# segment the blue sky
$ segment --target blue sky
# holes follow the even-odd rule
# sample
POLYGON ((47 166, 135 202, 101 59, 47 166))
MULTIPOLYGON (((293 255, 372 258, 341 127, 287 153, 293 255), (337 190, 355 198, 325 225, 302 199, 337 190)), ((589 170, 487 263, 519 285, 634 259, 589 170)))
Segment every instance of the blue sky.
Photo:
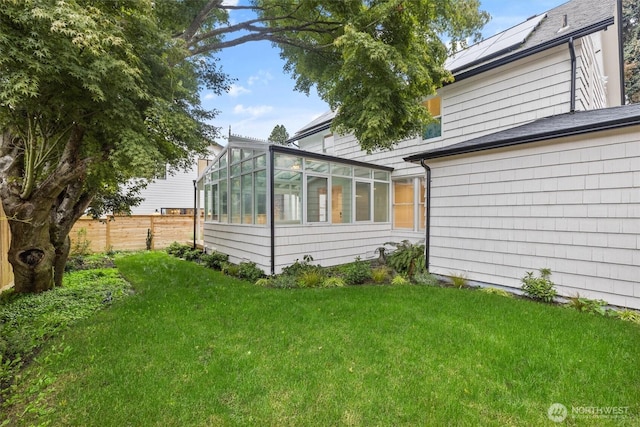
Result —
MULTIPOLYGON (((218 96, 205 92, 201 93, 205 108, 215 108, 222 112, 214 119, 213 124, 223 129, 222 133, 226 136, 230 127, 232 133, 253 138, 267 139, 275 125, 284 125, 291 136, 306 124, 328 110, 328 105, 318 97, 313 89, 309 96, 294 90, 294 80, 282 70, 284 63, 279 55, 279 50, 267 42, 253 42, 227 49, 220 53, 220 62, 225 72, 235 79, 230 91, 222 96, 218 96)), ((481 0, 483 10, 489 12, 492 18, 483 30, 484 37, 488 37, 524 21, 533 15, 539 14, 566 2, 566 0, 507 1, 503 0, 481 0)), ((251 17, 247 11, 231 13, 231 21, 240 22, 251 17)), ((226 146, 226 140, 220 138, 219 143, 226 146)), ((236 3, 238 0, 225 0, 236 3)))

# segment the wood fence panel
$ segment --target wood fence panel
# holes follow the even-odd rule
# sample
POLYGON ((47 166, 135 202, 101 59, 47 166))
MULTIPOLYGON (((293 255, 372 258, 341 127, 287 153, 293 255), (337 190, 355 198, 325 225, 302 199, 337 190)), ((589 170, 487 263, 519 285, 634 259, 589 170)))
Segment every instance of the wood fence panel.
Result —
POLYGON ((193 241, 193 217, 189 216, 154 216, 153 243, 153 248, 156 249, 165 248, 175 241, 182 243, 189 241, 193 241))
POLYGON ((0 290, 13 282, 13 271, 11 266, 8 261, 8 252, 11 240, 9 226, 7 221, 1 204, 0 205, 0 290))

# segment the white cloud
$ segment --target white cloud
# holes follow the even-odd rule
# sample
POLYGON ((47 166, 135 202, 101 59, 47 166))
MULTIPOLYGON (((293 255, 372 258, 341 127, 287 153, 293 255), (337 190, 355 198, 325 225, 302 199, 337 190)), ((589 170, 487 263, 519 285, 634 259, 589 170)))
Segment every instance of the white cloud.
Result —
POLYGON ((241 95, 250 93, 252 92, 248 89, 240 85, 232 84, 230 87, 228 92, 229 96, 233 97, 237 97, 241 95))
POLYGON ((236 6, 239 4, 239 0, 223 0, 222 4, 225 6, 236 6))
POLYGON ((248 106, 246 107, 241 104, 237 104, 233 110, 234 114, 241 115, 249 115, 253 117, 259 117, 271 112, 274 109, 273 106, 266 105, 252 106, 248 106))
POLYGON ((203 97, 204 100, 210 100, 215 98, 217 96, 214 93, 208 92, 203 97))
POLYGON ((257 74, 249 77, 248 79, 248 83, 249 85, 253 85, 257 83, 267 84, 270 80, 273 80, 273 76, 267 71, 263 70, 259 70, 257 74))

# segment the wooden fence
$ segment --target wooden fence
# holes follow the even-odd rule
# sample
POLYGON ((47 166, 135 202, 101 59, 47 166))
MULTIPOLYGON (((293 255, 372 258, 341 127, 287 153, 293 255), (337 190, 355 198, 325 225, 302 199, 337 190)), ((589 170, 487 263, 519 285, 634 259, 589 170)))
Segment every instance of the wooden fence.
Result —
MULTIPOLYGON (((175 215, 136 215, 134 216, 118 216, 112 217, 105 221, 94 220, 89 218, 81 218, 74 226, 70 234, 72 249, 84 247, 91 252, 104 252, 110 250, 133 250, 146 249, 148 232, 151 236, 150 249, 161 249, 165 248, 175 241, 182 243, 193 241, 193 228, 194 220, 193 216, 175 215)), ((8 224, 0 207, 0 289, 12 283, 13 279, 12 268, 7 259, 7 254, 10 243, 10 236, 8 224)))

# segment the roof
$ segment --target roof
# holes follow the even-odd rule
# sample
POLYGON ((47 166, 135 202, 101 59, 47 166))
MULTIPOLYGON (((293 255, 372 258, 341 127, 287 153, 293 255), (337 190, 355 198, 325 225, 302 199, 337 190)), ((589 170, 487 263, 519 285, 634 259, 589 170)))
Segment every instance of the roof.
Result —
POLYGON ((576 135, 584 134, 636 125, 640 125, 640 103, 622 106, 588 111, 580 111, 553 116, 541 119, 516 127, 455 144, 406 157, 405 161, 413 162, 481 151, 576 135))
POLYGON ((568 42, 571 38, 576 39, 602 30, 613 24, 616 11, 616 0, 571 0, 542 14, 532 17, 520 24, 468 48, 452 56, 446 63, 456 68, 449 69, 457 81, 480 73, 504 64, 568 42), (483 52, 477 60, 459 62, 455 59, 464 56, 465 52, 474 50, 483 52), (489 49, 478 49, 492 41, 496 43, 490 43, 489 49), (505 41, 505 35, 513 36, 505 41))

